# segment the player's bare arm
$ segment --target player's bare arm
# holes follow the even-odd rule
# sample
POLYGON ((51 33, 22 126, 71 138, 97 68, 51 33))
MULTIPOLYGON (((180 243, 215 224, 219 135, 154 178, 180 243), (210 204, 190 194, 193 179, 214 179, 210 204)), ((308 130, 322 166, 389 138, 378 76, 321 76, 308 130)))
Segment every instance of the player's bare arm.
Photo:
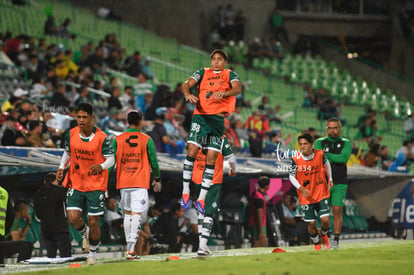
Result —
POLYGON ((193 78, 189 78, 186 82, 185 81, 182 87, 182 90, 185 97, 186 101, 193 104, 198 102, 198 100, 199 100, 197 96, 191 94, 190 92, 190 88, 196 84, 196 82, 193 78))
POLYGON ((235 96, 241 93, 241 85, 240 81, 232 81, 231 83, 232 87, 233 88, 229 90, 224 92, 217 92, 214 94, 214 98, 216 99, 220 99, 226 97, 235 96))

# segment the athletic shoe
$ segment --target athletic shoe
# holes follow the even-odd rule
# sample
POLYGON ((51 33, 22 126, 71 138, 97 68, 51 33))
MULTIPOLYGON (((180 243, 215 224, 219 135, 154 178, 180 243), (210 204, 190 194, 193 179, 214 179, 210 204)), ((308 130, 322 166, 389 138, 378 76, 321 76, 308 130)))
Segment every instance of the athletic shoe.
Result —
POLYGON ((199 248, 197 252, 197 255, 201 257, 204 257, 211 256, 214 254, 207 248, 199 248))
POLYGON ((87 259, 87 265, 95 265, 96 263, 96 258, 94 257, 89 256, 87 259))
POLYGON ((90 230, 88 226, 87 226, 85 231, 82 235, 81 248, 83 253, 85 253, 89 252, 89 232, 90 230))
POLYGON ((198 212, 203 215, 205 214, 205 212, 204 208, 205 204, 204 200, 197 200, 195 204, 195 207, 197 211, 198 212))
POLYGON ((331 249, 338 249, 339 248, 339 244, 338 241, 334 240, 332 240, 331 245, 331 249))
POLYGON ((328 235, 324 235, 326 236, 321 236, 322 242, 325 248, 326 249, 330 249, 330 245, 328 235))
POLYGON ((315 251, 320 251, 321 249, 321 244, 319 243, 320 244, 315 244, 314 247, 315 251))
POLYGON ((187 193, 183 193, 182 196, 181 201, 181 205, 184 210, 185 208, 185 210, 190 208, 190 202, 189 197, 191 196, 187 193))
POLYGON ((138 255, 134 252, 127 251, 126 254, 126 259, 129 260, 133 260, 140 259, 140 256, 138 255))

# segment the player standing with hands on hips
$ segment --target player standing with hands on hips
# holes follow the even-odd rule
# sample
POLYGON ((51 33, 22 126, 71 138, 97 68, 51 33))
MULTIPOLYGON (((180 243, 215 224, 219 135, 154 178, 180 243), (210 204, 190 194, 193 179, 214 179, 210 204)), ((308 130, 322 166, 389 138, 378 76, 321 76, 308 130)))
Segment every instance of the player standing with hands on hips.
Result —
POLYGON ((202 68, 193 73, 191 77, 184 83, 182 88, 186 101, 196 105, 193 115, 188 141, 188 150, 183 169, 183 187, 181 203, 184 209, 189 209, 190 189, 190 183, 193 171, 195 159, 200 148, 207 148, 206 163, 202 179, 201 191, 196 202, 196 208, 199 213, 204 214, 205 199, 213 178, 216 160, 221 150, 222 142, 222 138, 224 131, 224 117, 235 110, 236 97, 241 91, 241 84, 238 75, 234 72, 226 68, 228 57, 226 53, 220 49, 216 49, 210 54, 211 60, 211 68, 202 68), (190 88, 197 84, 198 95, 197 96, 190 93, 190 88))

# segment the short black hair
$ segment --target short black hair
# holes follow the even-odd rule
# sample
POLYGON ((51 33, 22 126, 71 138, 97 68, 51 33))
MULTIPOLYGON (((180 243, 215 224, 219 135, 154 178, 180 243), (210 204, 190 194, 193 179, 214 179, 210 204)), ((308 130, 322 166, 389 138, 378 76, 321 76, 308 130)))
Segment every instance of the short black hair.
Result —
POLYGON ((36 120, 31 120, 30 122, 29 120, 28 127, 29 129, 27 130, 31 131, 35 129, 36 127, 40 125, 40 121, 36 120))
POLYGON ((83 111, 89 114, 90 115, 94 114, 93 113, 93 106, 91 104, 87 103, 81 103, 77 106, 76 111, 76 112, 83 111))
POLYGON ((133 125, 138 126, 140 122, 141 121, 143 116, 141 112, 136 110, 133 110, 129 112, 127 116, 127 121, 129 125, 133 125))
POLYGON ((50 172, 46 174, 44 178, 44 183, 52 183, 56 178, 56 173, 54 172, 50 172))
POLYGON ((298 142, 300 139, 304 139, 306 140, 311 144, 313 143, 314 139, 309 133, 304 133, 306 134, 300 135, 298 138, 298 142))
POLYGON ((226 54, 223 50, 219 49, 215 49, 211 52, 210 57, 213 58, 213 56, 217 53, 221 55, 224 59, 225 60, 227 61, 228 59, 228 57, 227 52, 226 54))
POLYGON ((270 178, 266 176, 261 176, 258 181, 258 184, 260 188, 263 188, 270 184, 270 178))

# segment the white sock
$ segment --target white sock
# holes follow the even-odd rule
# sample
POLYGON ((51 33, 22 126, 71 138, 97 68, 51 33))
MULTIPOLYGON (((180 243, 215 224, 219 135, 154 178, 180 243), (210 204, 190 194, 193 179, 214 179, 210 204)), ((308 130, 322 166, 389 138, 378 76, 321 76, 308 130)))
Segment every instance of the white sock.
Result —
POLYGON ((125 213, 123 222, 124 228, 125 238, 126 242, 128 242, 131 231, 132 216, 125 213))
POLYGON ((213 224, 213 218, 211 217, 204 217, 201 233, 199 236, 199 248, 204 249, 206 250, 209 237, 210 237, 213 224))
POLYGON ((199 213, 198 214, 198 234, 200 238, 201 235, 203 222, 204 220, 204 215, 199 213))
POLYGON ((214 166, 210 165, 206 165, 203 175, 201 188, 198 200, 205 200, 206 196, 211 185, 214 174, 214 166))
POLYGON ((99 246, 99 244, 97 245, 90 245, 89 252, 89 257, 92 258, 96 258, 96 251, 99 246))
POLYGON ((141 220, 141 215, 137 214, 139 215, 131 215, 131 231, 129 235, 127 240, 128 250, 131 252, 135 251, 135 245, 137 241, 139 235, 141 220))
POLYGON ((186 193, 189 194, 190 192, 190 182, 192 178, 193 170, 195 159, 188 156, 187 156, 185 160, 184 159, 183 172, 183 188, 182 193, 186 193))

